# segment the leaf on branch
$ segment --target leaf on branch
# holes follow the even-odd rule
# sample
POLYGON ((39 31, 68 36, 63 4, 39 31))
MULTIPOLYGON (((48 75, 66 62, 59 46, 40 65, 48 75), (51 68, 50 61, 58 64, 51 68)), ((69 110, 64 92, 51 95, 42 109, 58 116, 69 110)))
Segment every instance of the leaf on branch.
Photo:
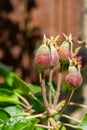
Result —
POLYGON ((85 114, 81 122, 77 127, 78 130, 87 130, 87 114, 85 114))

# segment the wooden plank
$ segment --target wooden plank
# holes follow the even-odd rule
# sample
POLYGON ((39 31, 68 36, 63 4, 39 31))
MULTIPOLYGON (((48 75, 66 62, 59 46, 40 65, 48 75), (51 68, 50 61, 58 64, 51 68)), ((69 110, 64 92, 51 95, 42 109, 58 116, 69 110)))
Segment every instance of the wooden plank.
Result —
POLYGON ((46 33, 48 36, 53 35, 58 35, 56 34, 62 35, 62 31, 63 32, 67 34, 71 33, 70 32, 75 36, 80 37, 81 33, 81 28, 82 24, 81 26, 82 20, 82 0, 50 0, 50 2, 49 2, 45 0, 36 0, 37 6, 36 11, 35 9, 32 13, 33 19, 34 17, 33 22, 33 26, 39 26, 41 28, 42 32, 42 33, 46 33))

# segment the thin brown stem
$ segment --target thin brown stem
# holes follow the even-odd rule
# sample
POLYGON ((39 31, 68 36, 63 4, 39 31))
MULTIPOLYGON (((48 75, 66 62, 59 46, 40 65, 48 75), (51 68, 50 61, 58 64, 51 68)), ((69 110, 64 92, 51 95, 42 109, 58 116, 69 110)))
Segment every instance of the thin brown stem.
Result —
POLYGON ((30 96, 35 100, 42 106, 43 106, 43 103, 31 92, 28 93, 29 95, 30 96))
POLYGON ((61 123, 62 125, 67 126, 71 128, 77 129, 77 126, 66 123, 61 123))
POLYGON ((39 80, 41 84, 42 76, 41 78, 41 73, 39 73, 39 80))
POLYGON ((20 101, 20 105, 27 109, 31 109, 32 107, 33 106, 28 106, 21 102, 20 101))
POLYGON ((86 108, 87 110, 87 105, 82 104, 73 102, 70 102, 69 105, 73 105, 79 107, 86 108))
POLYGON ((51 107, 52 103, 52 75, 53 71, 54 70, 50 69, 49 80, 49 90, 48 95, 49 93, 48 97, 49 95, 49 103, 51 107))
POLYGON ((71 120, 78 122, 76 123, 81 123, 81 121, 77 119, 67 115, 63 114, 62 113, 62 117, 64 117, 71 120))
POLYGON ((48 110, 48 104, 49 106, 47 99, 46 93, 45 82, 45 78, 44 73, 41 73, 41 83, 42 93, 44 104, 47 110, 48 110))
POLYGON ((37 118, 43 118, 44 116, 41 112, 41 114, 33 115, 32 115, 28 117, 27 118, 27 119, 31 119, 39 117, 37 118))
POLYGON ((59 113, 59 114, 63 114, 62 113, 66 108, 69 103, 74 92, 74 89, 73 89, 69 91, 67 98, 63 107, 62 108, 62 109, 59 113))
POLYGON ((31 106, 27 100, 22 96, 19 94, 15 92, 16 95, 28 106, 31 106))
MULTIPOLYGON (((50 124, 49 119, 48 122, 48 126, 50 127, 50 124)), ((49 129, 47 130, 51 130, 49 127, 49 129)))
POLYGON ((35 124, 35 126, 48 129, 52 129, 53 130, 53 127, 44 125, 39 124, 35 124))
POLYGON ((54 119, 50 117, 49 120, 48 120, 53 128, 53 130, 56 130, 57 126, 57 124, 54 119))
POLYGON ((54 98, 54 104, 53 102, 54 106, 55 107, 56 107, 60 94, 61 87, 62 81, 62 73, 59 73, 58 76, 58 80, 57 87, 56 96, 54 98))

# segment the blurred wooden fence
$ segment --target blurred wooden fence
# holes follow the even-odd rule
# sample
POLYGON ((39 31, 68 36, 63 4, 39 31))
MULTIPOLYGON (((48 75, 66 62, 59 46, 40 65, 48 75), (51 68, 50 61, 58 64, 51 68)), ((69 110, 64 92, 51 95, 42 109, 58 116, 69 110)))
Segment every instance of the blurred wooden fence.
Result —
POLYGON ((69 34, 71 32, 74 36, 79 37, 81 36, 82 22, 82 0, 35 0, 36 2, 37 8, 32 11, 33 22, 32 24, 33 26, 37 26, 41 27, 43 33, 45 33, 49 36, 50 35, 55 35, 53 36, 60 34, 61 36, 62 32, 63 32, 67 34, 69 34))

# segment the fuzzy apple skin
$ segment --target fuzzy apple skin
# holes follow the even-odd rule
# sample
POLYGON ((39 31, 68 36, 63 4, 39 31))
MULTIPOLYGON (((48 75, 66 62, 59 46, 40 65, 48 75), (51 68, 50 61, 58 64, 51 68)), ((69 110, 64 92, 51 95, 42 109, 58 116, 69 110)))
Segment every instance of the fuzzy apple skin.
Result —
POLYGON ((58 53, 56 49, 53 45, 48 46, 47 44, 42 44, 38 49, 36 53, 34 61, 38 69, 38 70, 43 71, 49 68, 52 68, 57 65, 59 60, 58 53))
POLYGON ((80 73, 81 72, 77 72, 75 73, 70 73, 66 76, 65 81, 71 88, 76 88, 80 86, 82 82, 82 77, 80 73))
POLYGON ((63 48, 59 48, 58 52, 60 59, 64 60, 68 60, 69 56, 70 58, 70 54, 69 50, 63 48))
POLYGON ((69 56, 70 58, 72 54, 71 55, 72 51, 72 43, 71 43, 64 41, 61 45, 58 50, 59 58, 64 61, 68 60, 69 56), (70 47, 71 44, 71 49, 70 47))
POLYGON ((51 58, 51 62, 50 67, 52 67, 56 66, 59 62, 59 58, 58 53, 56 49, 53 45, 50 46, 51 58))
POLYGON ((51 62, 51 58, 49 48, 46 44, 42 44, 38 49, 35 55, 35 57, 34 61, 37 67, 40 71, 44 71, 45 69, 49 68, 51 62))

